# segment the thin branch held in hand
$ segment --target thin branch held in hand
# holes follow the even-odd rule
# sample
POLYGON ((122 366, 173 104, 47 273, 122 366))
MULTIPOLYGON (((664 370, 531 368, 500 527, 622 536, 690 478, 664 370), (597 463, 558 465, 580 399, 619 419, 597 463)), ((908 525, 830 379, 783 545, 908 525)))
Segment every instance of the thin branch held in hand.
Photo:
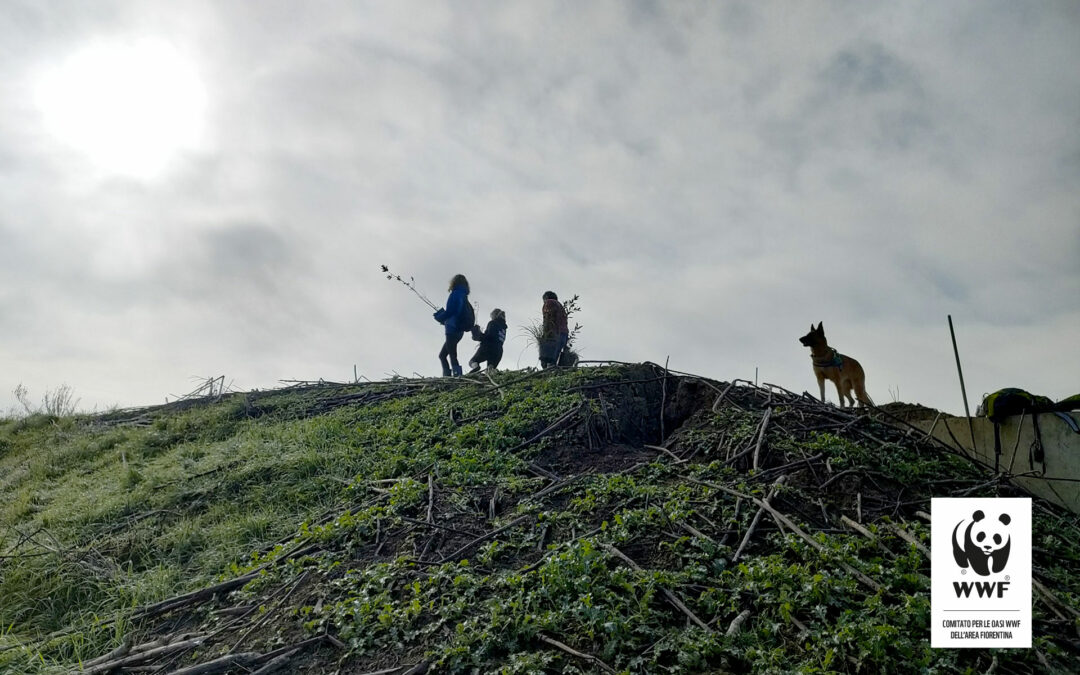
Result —
POLYGON ((426 304, 435 311, 439 309, 429 298, 416 288, 415 279, 410 276, 407 282, 400 274, 396 274, 390 271, 389 267, 385 265, 380 265, 381 270, 386 276, 388 280, 399 282, 411 291, 426 304))

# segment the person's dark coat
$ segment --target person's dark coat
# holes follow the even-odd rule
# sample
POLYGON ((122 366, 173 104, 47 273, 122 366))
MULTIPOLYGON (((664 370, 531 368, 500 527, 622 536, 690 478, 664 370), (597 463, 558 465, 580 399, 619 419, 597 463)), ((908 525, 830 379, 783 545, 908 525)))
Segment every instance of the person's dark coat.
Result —
POLYGON ((481 343, 471 361, 476 363, 487 362, 493 366, 497 366, 503 354, 503 346, 506 336, 507 326, 504 317, 500 316, 490 322, 482 333, 477 325, 472 328, 472 339, 481 343))
POLYGON ((544 337, 550 337, 568 334, 568 318, 562 304, 556 299, 548 299, 544 301, 542 308, 543 324, 543 333, 544 337))
POLYGON ((468 292, 464 287, 458 286, 451 291, 446 302, 446 307, 435 312, 434 317, 438 322, 444 324, 446 336, 467 330, 471 330, 472 326, 459 325, 464 322, 464 307, 468 300, 468 292))

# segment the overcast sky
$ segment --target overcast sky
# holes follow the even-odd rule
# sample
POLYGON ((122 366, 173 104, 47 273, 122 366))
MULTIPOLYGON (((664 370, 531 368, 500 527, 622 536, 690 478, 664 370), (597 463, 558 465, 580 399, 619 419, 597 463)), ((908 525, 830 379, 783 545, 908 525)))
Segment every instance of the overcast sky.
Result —
POLYGON ((537 363, 519 327, 538 319, 543 291, 580 295, 583 358, 657 362, 718 379, 751 378, 817 394, 808 351, 797 339, 822 320, 831 345, 861 361, 875 402, 902 400, 962 412, 946 316, 953 314, 972 406, 984 392, 1015 385, 1059 399, 1080 390, 1080 2, 761 2, 64 2, 7 0, 0 5, 0 412, 14 405, 13 389, 22 382, 35 401, 62 384, 71 385, 84 408, 154 404, 197 388, 196 378, 222 374, 237 389, 277 387, 280 379, 351 380, 354 365, 363 376, 437 375, 442 329, 417 297, 379 274, 382 263, 409 277, 439 305, 453 273, 467 274, 481 318, 501 306, 511 328, 503 366, 516 369, 537 363))

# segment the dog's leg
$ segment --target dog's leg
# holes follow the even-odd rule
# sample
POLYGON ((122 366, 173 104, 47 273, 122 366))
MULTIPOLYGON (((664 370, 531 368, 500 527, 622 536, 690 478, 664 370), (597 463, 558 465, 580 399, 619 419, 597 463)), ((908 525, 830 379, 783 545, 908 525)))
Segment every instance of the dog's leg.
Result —
POLYGON ((824 383, 825 379, 823 374, 815 372, 819 386, 820 394, 820 399, 823 404, 826 402, 825 395, 825 387, 824 383))
POLYGON ((849 403, 845 404, 845 396, 849 402, 851 398, 849 393, 850 385, 838 378, 835 382, 840 406, 842 409, 848 407, 849 403))
POLYGON ((853 397, 853 393, 855 390, 854 386, 850 381, 846 394, 848 399, 850 408, 854 408, 857 400, 853 397))

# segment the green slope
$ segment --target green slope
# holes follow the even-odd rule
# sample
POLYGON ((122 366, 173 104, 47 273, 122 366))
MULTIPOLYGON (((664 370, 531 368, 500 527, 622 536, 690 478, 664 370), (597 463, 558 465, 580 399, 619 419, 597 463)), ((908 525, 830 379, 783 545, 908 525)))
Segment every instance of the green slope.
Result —
POLYGON ((169 671, 231 655, 233 672, 249 672, 279 657, 287 670, 362 672, 428 666, 440 672, 919 672, 1068 672, 1079 657, 1080 548, 1075 517, 1035 500, 1036 573, 1048 591, 1035 597, 1035 651, 930 650, 928 561, 914 541, 928 544, 929 496, 1010 494, 1009 489, 917 435, 781 392, 738 385, 717 401, 726 384, 670 375, 650 364, 496 376, 495 380, 415 380, 288 389, 88 418, 31 418, 0 423, 0 672, 94 671, 94 659, 120 648, 109 661, 169 671), (759 514, 759 504, 784 475, 771 500, 779 515, 759 514))

